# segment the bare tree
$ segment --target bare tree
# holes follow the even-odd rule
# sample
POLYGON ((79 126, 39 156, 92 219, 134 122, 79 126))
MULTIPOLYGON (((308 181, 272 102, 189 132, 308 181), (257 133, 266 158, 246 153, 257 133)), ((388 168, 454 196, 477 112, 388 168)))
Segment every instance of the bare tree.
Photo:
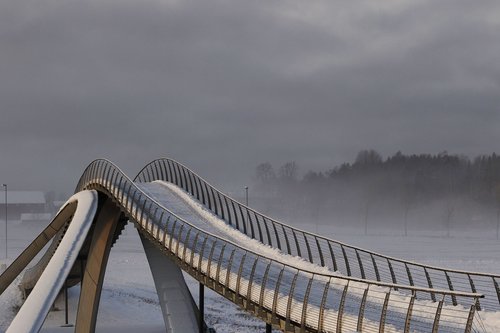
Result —
POLYGON ((257 181, 262 183, 266 183, 275 179, 276 177, 274 170, 270 162, 265 162, 258 165, 257 164, 256 171, 256 177, 257 181))
POLYGON ((286 163, 279 168, 278 175, 280 179, 287 181, 295 181, 297 178, 298 167, 295 161, 291 161, 286 163))
POLYGON ((499 236, 500 230, 500 184, 497 184, 494 189, 495 196, 497 208, 497 217, 496 234, 496 238, 498 241, 500 234, 499 236))
POLYGON ((356 158, 355 160, 355 164, 362 165, 370 165, 382 163, 382 156, 376 151, 372 149, 368 150, 363 150, 358 153, 356 158))

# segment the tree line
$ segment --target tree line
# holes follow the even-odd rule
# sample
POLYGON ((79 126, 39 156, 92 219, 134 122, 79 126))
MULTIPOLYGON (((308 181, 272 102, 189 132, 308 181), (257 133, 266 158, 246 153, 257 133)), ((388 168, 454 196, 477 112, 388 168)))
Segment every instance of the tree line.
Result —
POLYGON ((352 163, 345 163, 323 171, 310 170, 301 176, 296 161, 288 162, 276 168, 268 161, 257 165, 255 172, 255 195, 261 199, 256 202, 260 208, 287 218, 303 220, 316 220, 322 223, 339 223, 352 224, 363 227, 366 234, 370 226, 389 221, 399 224, 404 230, 404 234, 408 234, 409 227, 418 228, 418 224, 426 222, 431 227, 439 227, 446 231, 448 237, 453 227, 469 227, 474 224, 495 225, 497 230, 500 223, 500 156, 495 154, 479 156, 473 159, 460 155, 454 155, 443 152, 435 155, 429 154, 416 154, 408 155, 398 152, 384 159, 376 150, 361 150, 352 163))

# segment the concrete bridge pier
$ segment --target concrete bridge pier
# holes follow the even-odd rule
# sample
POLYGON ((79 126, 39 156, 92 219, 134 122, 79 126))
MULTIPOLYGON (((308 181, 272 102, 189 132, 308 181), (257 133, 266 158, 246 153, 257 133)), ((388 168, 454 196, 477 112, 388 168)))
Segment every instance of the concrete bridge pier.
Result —
POLYGON ((181 270, 171 259, 166 256, 155 246, 147 239, 141 235, 141 238, 153 277, 163 315, 167 333, 195 333, 202 332, 205 323, 200 320, 203 312, 202 304, 200 302, 200 317, 197 316, 198 308, 186 284, 181 270))

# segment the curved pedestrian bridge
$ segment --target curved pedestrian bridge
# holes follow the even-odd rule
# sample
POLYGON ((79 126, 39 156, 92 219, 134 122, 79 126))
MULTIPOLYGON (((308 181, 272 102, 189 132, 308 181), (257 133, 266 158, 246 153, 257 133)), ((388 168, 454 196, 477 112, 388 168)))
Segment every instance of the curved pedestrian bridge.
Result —
POLYGON ((500 276, 428 266, 385 256, 294 228, 264 215, 226 196, 185 166, 170 159, 159 159, 150 163, 132 180, 108 160, 96 160, 87 167, 78 183, 75 193, 47 227, 6 270, 0 277, 0 294, 19 276, 23 275, 20 286, 28 297, 7 332, 35 332, 39 330, 57 294, 64 288, 80 283, 81 289, 75 328, 76 332, 94 332, 108 254, 126 222, 134 222, 140 234, 158 294, 167 332, 206 332, 203 316, 203 291, 197 308, 182 277, 181 269, 200 282, 200 291, 208 287, 265 322, 268 331, 273 328, 288 332, 485 332, 479 313, 483 311, 500 311, 500 276), (25 269, 50 240, 50 245, 37 263, 25 269))

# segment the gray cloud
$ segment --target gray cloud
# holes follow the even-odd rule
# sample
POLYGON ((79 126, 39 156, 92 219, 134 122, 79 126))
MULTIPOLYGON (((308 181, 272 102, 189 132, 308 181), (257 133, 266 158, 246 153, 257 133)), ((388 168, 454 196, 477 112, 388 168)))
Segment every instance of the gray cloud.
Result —
POLYGON ((8 0, 0 2, 0 179, 18 188, 40 188, 70 192, 86 164, 96 157, 108 157, 132 175, 147 161, 160 156, 171 156, 189 165, 212 181, 229 187, 252 173, 256 164, 267 160, 277 164, 290 160, 296 160, 305 172, 309 168, 324 169, 353 158, 359 149, 374 148, 387 155, 400 150, 411 153, 448 151, 473 155, 498 151, 500 114, 500 65, 499 61, 500 4, 495 1, 325 1, 140 1, 50 1, 8 0))

